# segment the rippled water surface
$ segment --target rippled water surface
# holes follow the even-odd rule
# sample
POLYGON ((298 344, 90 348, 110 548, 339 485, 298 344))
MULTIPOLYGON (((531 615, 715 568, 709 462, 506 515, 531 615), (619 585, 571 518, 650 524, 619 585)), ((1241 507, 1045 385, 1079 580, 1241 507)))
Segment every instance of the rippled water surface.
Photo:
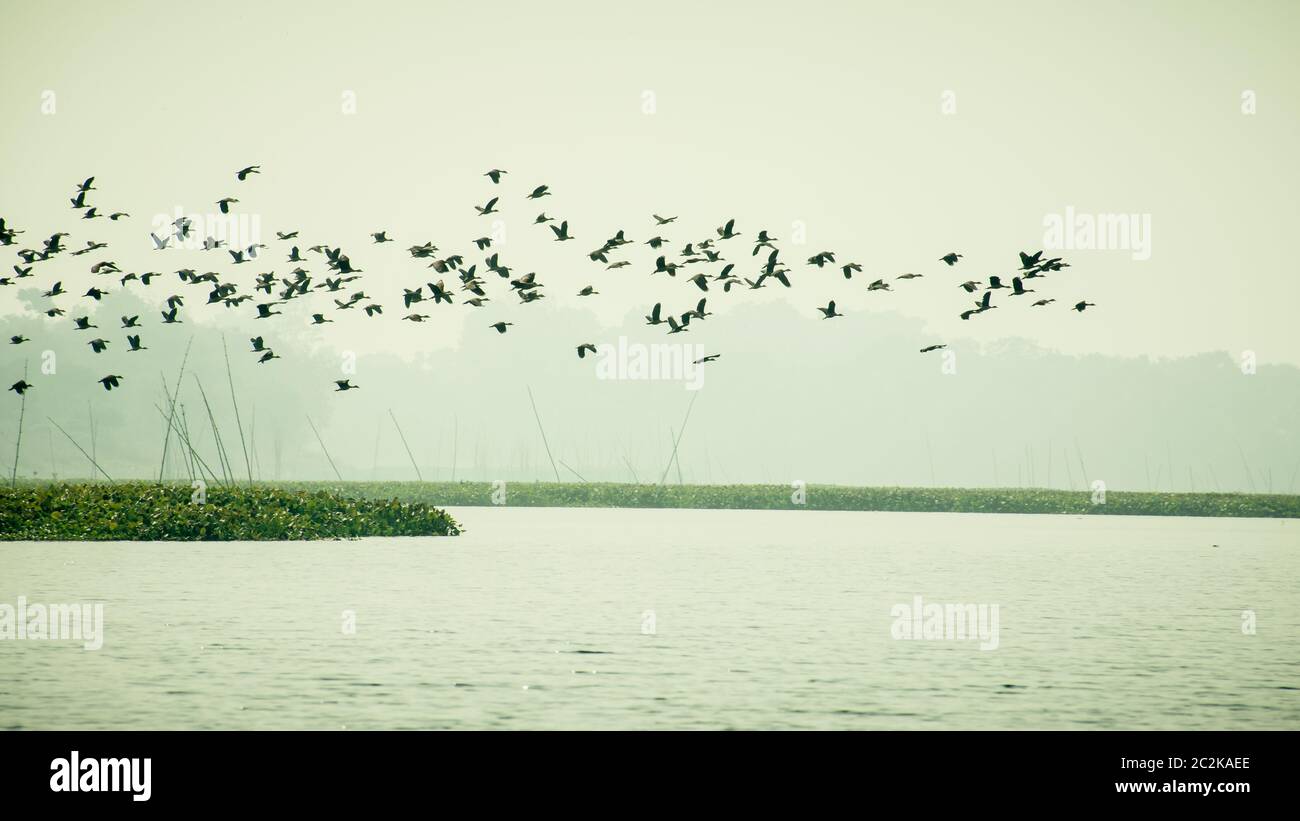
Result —
POLYGON ((104 602, 105 641, 97 652, 73 642, 0 640, 0 728, 1300 728, 1300 521, 836 512, 475 508, 453 511, 469 530, 461 538, 299 543, 0 543, 0 602, 104 602), (998 605, 998 648, 983 652, 977 640, 897 640, 890 609, 921 595, 925 602, 998 605), (1254 611, 1255 633, 1243 632, 1243 611, 1254 611))

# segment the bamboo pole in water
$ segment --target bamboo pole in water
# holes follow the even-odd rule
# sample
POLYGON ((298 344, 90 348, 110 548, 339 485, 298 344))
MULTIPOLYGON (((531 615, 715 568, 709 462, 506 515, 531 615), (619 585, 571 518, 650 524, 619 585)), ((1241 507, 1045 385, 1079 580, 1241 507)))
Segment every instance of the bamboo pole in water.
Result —
POLYGON ((230 390, 237 424, 237 428, 245 461, 249 484, 251 486, 253 480, 251 462, 249 458, 248 448, 245 439, 233 382, 233 377, 228 354, 228 350, 223 334, 222 343, 230 390))
POLYGON ((83 448, 56 422, 51 418, 47 416, 47 420, 62 432, 63 434, 92 464, 110 483, 114 483, 114 481, 93 458, 87 451, 83 448))
POLYGON ((331 467, 334 471, 338 481, 343 482, 342 478, 320 435, 311 419, 307 415, 307 420, 321 447, 331 467))
MULTIPOLYGON (((674 444, 672 454, 659 483, 662 485, 666 479, 668 473, 677 457, 678 450, 681 439, 684 435, 685 428, 689 420, 695 401, 698 397, 698 392, 694 392, 685 415, 681 429, 681 434, 674 434, 674 444)), ((679 479, 680 484, 680 466, 678 463, 679 479)))
POLYGON ((1076 451, 1076 455, 1079 461, 1083 483, 1085 491, 1089 489, 1090 485, 1088 474, 1082 456, 1081 450, 1077 438, 1074 441, 1076 451))
MULTIPOLYGON (((401 440, 416 473, 418 481, 423 482, 422 474, 406 441, 404 434, 390 407, 389 413, 399 434, 401 440)), ((377 431, 376 444, 376 455, 378 444, 378 433, 377 431)))
MULTIPOLYGON (((178 436, 185 431, 185 437, 182 441, 183 445, 188 437, 188 431, 187 414, 182 403, 180 410, 180 424, 177 432, 178 436)), ((184 462, 191 484, 194 480, 194 463, 192 451, 187 446, 187 450, 184 462)))
POLYGON ((169 420, 168 414, 164 413, 161 408, 155 403, 155 408, 165 423, 169 423, 175 426, 175 431, 178 438, 187 448, 196 463, 206 470, 214 483, 220 482, 214 472, 198 454, 192 444, 192 441, 187 428, 183 429, 179 426, 176 426, 174 420, 169 420))
MULTIPOLYGON (((25 411, 25 404, 26 398, 25 393, 21 396, 20 413, 17 435, 17 440, 15 446, 15 455, 13 469, 11 477, 11 487, 16 487, 16 477, 18 469, 25 411)), ((28 367, 26 361, 24 364, 24 383, 28 372, 28 367)))
MULTIPOLYGON (((169 418, 165 433, 164 446, 160 465, 158 483, 162 482, 168 448, 172 432, 171 417, 174 417, 176 397, 180 389, 186 364, 193 340, 193 336, 191 336, 184 353, 177 380, 176 392, 169 399, 169 418)), ((166 390, 165 376, 163 376, 164 388, 166 390)))
POLYGON ((548 457, 552 465, 557 483, 561 480, 553 457, 551 453, 544 429, 538 413, 533 395, 530 387, 527 387, 530 403, 536 419, 548 457))
POLYGON ((223 445, 215 418, 203 388, 197 374, 192 374, 198 386, 211 426, 218 454, 218 459, 222 470, 224 482, 228 484, 232 482, 233 475, 225 449, 223 445))
POLYGON ((569 466, 560 459, 559 464, 564 467, 576 476, 584 483, 587 483, 587 480, 580 474, 575 470, 569 466))
POLYGON ((1255 492, 1255 486, 1252 472, 1239 443, 1234 442, 1235 445, 1239 453, 1246 475, 1251 492, 1255 492))

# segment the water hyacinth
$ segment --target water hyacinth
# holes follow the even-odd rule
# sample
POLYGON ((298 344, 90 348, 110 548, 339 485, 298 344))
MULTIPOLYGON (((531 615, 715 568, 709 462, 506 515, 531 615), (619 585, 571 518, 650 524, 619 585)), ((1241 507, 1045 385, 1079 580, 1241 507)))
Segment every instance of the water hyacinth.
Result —
POLYGON ((200 498, 188 484, 124 483, 35 483, 0 489, 0 540, 126 540, 223 541, 340 539, 376 536, 454 536, 462 532, 459 524, 444 511, 420 502, 346 496, 324 490, 293 490, 262 485, 210 488, 200 498))

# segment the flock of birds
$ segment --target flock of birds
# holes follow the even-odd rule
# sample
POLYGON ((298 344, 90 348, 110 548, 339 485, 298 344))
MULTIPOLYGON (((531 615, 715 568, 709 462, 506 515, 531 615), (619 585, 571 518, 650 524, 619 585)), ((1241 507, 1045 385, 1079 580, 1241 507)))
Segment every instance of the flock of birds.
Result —
MULTIPOLYGON (((326 312, 356 310, 371 318, 381 316, 385 308, 353 283, 364 273, 340 247, 318 244, 302 249, 296 230, 276 233, 276 241, 287 249, 287 262, 297 265, 287 277, 270 272, 256 274, 251 290, 243 288, 230 274, 186 268, 174 272, 184 286, 207 290, 205 304, 236 308, 251 300, 259 321, 284 316, 283 306, 303 302, 316 293, 328 294, 334 306, 307 308, 313 326, 334 322, 326 312), (319 279, 304 266, 320 261, 325 268, 319 279)), ((469 265, 461 253, 443 253, 432 241, 408 247, 407 252, 443 278, 412 288, 402 288, 403 322, 428 322, 437 306, 460 304, 482 309, 490 302, 487 286, 495 274, 524 305, 545 298, 544 285, 533 272, 519 274, 501 262, 490 236, 472 241, 482 259, 469 265)), ((662 274, 694 285, 702 294, 768 287, 773 282, 790 289, 793 271, 782 258, 775 237, 764 229, 754 234, 749 258, 763 257, 747 277, 736 273, 737 264, 724 257, 742 236, 732 219, 716 228, 716 235, 689 242, 677 253, 668 250, 669 240, 659 234, 640 242, 658 253, 650 276, 662 274)), ((992 303, 993 292, 1005 290, 1011 298, 1037 293, 1026 285, 1069 266, 1068 262, 1020 251, 1020 267, 1009 273, 962 281, 957 286, 980 297, 959 315, 963 321, 1000 307, 992 303)), ((83 256, 108 248, 107 242, 87 240, 85 246, 74 250, 63 243, 70 234, 61 230, 43 241, 41 248, 20 248, 13 276, 0 276, 0 286, 9 286, 35 276, 36 267, 64 254, 83 256)), ((708 296, 700 296, 694 307, 675 315, 656 302, 645 317, 647 326, 665 326, 668 334, 680 334, 713 314, 707 309, 708 296)), ((110 259, 88 265, 93 282, 127 288, 129 282, 148 287, 164 274, 126 272, 110 259)), ((585 256, 608 271, 633 265, 623 248, 634 243, 621 229, 585 256)), ((44 313, 51 318, 63 317, 69 310, 56 304, 61 296, 101 301, 112 292, 94 283, 80 296, 65 289, 62 281, 54 281, 41 296, 50 303, 44 313)), ((69 202, 83 220, 130 218, 130 214, 116 210, 105 214, 88 200, 96 178, 91 177, 78 184, 69 202)), ((235 267, 262 259, 269 246, 259 243, 243 248, 228 248, 225 241, 205 236, 201 249, 216 253, 225 250, 235 267)), ((175 220, 166 236, 150 233, 156 252, 196 240, 193 221, 183 216, 175 220)), ((838 259, 835 251, 822 251, 805 260, 810 268, 839 270, 847 281, 864 270, 860 263, 838 259)), ((140 315, 121 316, 128 354, 150 350, 142 342, 140 315)), ((555 242, 574 241, 568 222, 540 212, 532 224, 549 227, 555 242)), ((159 325, 182 324, 181 311, 190 295, 178 293, 168 296, 159 325)), ((262 335, 250 338, 251 352, 261 365, 281 358, 262 335)), ((893 283, 922 278, 924 274, 906 272, 889 280, 878 278, 866 285, 866 291, 893 291, 893 283)), ((11 227, 0 216, 0 245, 17 245, 22 230, 11 227)), ((473 207, 480 217, 499 213, 500 195, 473 207)), ((69 317, 77 332, 100 330, 89 315, 69 317)), ((90 333, 87 343, 95 355, 105 352, 113 342, 90 333)), ((110 373, 97 380, 107 392, 121 387, 124 375, 110 373)), ((678 217, 652 214, 654 230, 668 232, 678 217)), ((536 202, 552 195, 549 185, 537 185, 523 199, 536 202)), ((819 310, 825 319, 844 317, 832 299, 819 310)), ((255 164, 234 172, 240 184, 262 171, 255 164)), ((214 204, 225 215, 241 200, 225 196, 214 204)), ((950 268, 957 266, 963 255, 951 251, 938 259, 950 268)), ((598 350, 592 342, 582 342, 575 347, 579 359, 598 350)), ((506 171, 494 168, 483 175, 498 187, 506 171)), ((22 378, 9 389, 21 396, 34 386, 22 378)), ((513 322, 497 321, 486 325, 500 334, 507 333, 513 322)), ((359 388, 345 378, 334 382, 336 393, 359 388)), ((373 244, 393 242, 385 230, 371 233, 373 244)), ((1057 300, 1044 297, 1032 300, 1032 307, 1047 307, 1057 300)), ((589 284, 576 293, 586 298, 600 293, 589 284)), ((1095 304, 1081 300, 1070 307, 1080 313, 1095 304)), ((922 354, 946 348, 946 344, 932 344, 920 349, 922 354)), ((715 362, 721 354, 708 354, 694 364, 715 362)), ((15 334, 9 344, 20 345, 32 340, 15 334)))

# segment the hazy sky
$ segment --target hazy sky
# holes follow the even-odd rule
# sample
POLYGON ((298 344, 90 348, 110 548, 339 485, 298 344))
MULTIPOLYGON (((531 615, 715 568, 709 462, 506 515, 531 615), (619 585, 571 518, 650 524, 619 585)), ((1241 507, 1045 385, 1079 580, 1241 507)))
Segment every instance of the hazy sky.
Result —
MULTIPOLYGON (((306 327, 301 306, 267 330, 285 345, 413 360, 436 350, 510 370, 533 315, 494 280, 490 307, 442 309, 435 324, 401 323, 400 288, 439 279, 403 249, 427 240, 482 264, 470 241, 492 230, 470 207, 501 195, 502 261, 547 283, 548 310, 571 309, 572 344, 612 341, 655 302, 683 311, 700 296, 689 282, 648 277, 655 253, 637 243, 630 268, 608 271, 583 256, 620 228, 638 243, 659 232, 674 251, 734 217, 743 236, 724 249, 741 274, 753 275, 752 236, 763 227, 779 239, 796 287, 709 294, 713 312, 785 301, 800 315, 771 330, 811 364, 837 346, 815 308, 833 298, 845 314, 895 311, 924 324, 924 341, 987 347, 1015 337, 1064 354, 1171 357, 1254 350, 1260 364, 1300 364, 1299 286, 1289 248, 1300 214, 1296 138, 1300 136, 1294 46, 1300 7, 1293 2, 1223 3, 666 3, 628 5, 601 3, 224 3, 200 14, 172 3, 23 3, 5 8, 0 79, 0 216, 26 231, 16 249, 63 229, 72 248, 97 238, 124 270, 216 270, 249 286, 254 271, 289 272, 281 242, 262 261, 234 269, 220 253, 151 251, 147 235, 156 214, 211 213, 218 198, 239 197, 236 211, 259 221, 264 242, 277 230, 301 230, 303 243, 341 245, 367 276, 359 285, 387 310, 381 321, 347 315, 321 333, 306 327), (1044 219, 1070 208, 1083 215, 1134 214, 1149 222, 1149 260, 1133 249, 1058 251, 1073 266, 1036 282, 1049 308, 1012 304, 964 323, 957 317, 972 301, 955 283, 1010 272, 1020 251, 1044 247, 1044 219), (130 220, 80 222, 67 203, 76 182, 94 174, 99 208, 131 212, 130 220), (802 262, 824 248, 866 269, 851 281, 802 262), (540 211, 568 220, 576 242, 558 243, 531 219, 540 211), (886 293, 866 293, 867 281, 911 271, 925 274, 886 293), (522 194, 544 182, 555 196, 525 204, 522 194), (232 172, 259 163, 263 173, 239 184, 232 172), (494 166, 511 172, 498 187, 480 175, 494 166), (504 338, 484 326, 499 319, 517 323, 504 338), (655 229, 650 213, 680 216, 675 225, 655 229), (368 233, 386 229, 397 242, 372 246, 368 233), (1081 316, 1065 307, 1081 298, 1098 304, 1081 316), (937 260, 950 250, 965 255, 953 270, 937 260), (602 293, 586 300, 573 294, 588 283, 602 293)), ((90 282, 81 258, 63 256, 22 287, 90 282)), ((224 327, 231 312, 187 302, 186 322, 224 327)), ((143 297, 157 303, 182 287, 171 273, 143 297)), ((0 313, 20 310, 20 287, 0 289, 0 313)), ((690 340, 714 350, 725 338, 695 327, 690 340)), ((914 341, 879 355, 917 358, 914 341)), ((155 320, 145 336, 162 345, 155 320)))

